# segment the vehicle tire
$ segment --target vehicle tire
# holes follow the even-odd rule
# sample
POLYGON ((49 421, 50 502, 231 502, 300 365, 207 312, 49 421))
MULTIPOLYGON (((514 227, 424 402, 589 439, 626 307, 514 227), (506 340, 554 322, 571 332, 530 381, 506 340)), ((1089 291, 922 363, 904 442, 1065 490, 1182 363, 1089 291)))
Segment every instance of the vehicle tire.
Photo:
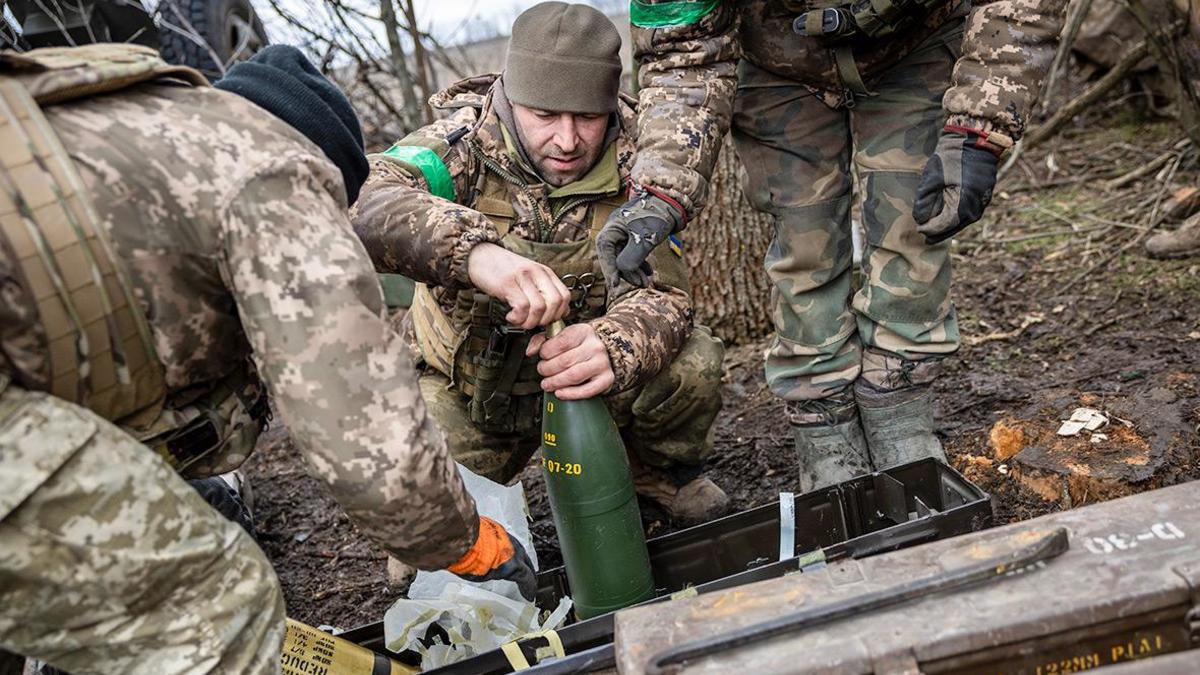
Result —
POLYGON ((265 29, 249 0, 161 0, 158 6, 159 34, 162 55, 168 62, 197 68, 213 81, 222 75, 221 69, 213 62, 213 53, 224 63, 246 59, 269 44, 265 29), (208 44, 201 44, 186 34, 189 24, 208 44))

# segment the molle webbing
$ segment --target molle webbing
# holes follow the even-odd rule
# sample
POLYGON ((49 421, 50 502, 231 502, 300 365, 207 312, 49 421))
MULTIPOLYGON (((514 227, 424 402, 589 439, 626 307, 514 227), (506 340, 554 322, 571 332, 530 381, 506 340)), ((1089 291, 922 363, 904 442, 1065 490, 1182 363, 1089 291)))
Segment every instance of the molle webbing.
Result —
POLYGON ((839 77, 845 90, 860 95, 875 95, 868 87, 859 71, 854 52, 868 41, 885 38, 904 31, 938 7, 955 4, 961 0, 810 0, 806 3, 784 3, 791 9, 794 4, 807 4, 807 10, 801 10, 794 23, 794 30, 800 35, 825 41, 831 50, 839 77))
MULTIPOLYGON (((450 314, 443 311, 432 291, 425 284, 417 284, 411 310, 413 324, 422 356, 427 363, 448 377, 457 389, 466 396, 476 397, 480 381, 496 375, 497 383, 483 385, 489 398, 497 385, 504 389, 499 395, 526 396, 540 393, 540 377, 536 371, 536 361, 517 354, 520 367, 490 361, 501 360, 497 354, 488 354, 488 347, 498 339, 491 334, 502 327, 503 318, 494 316, 498 306, 494 300, 469 288, 456 293, 450 314)), ((516 214, 511 204, 507 183, 491 171, 485 171, 473 208, 486 215, 496 228, 504 245, 518 254, 549 266, 559 274, 568 278, 594 272, 594 238, 612 213, 624 200, 620 197, 599 198, 591 203, 590 233, 587 239, 564 244, 540 244, 511 236, 510 229, 516 214)), ((601 282, 584 289, 579 306, 572 314, 584 319, 602 315, 605 302, 605 291, 601 282)), ((522 342, 516 335, 503 337, 507 349, 522 342)))
POLYGON ((166 392, 162 369, 153 349, 150 329, 135 300, 131 285, 118 264, 85 188, 68 153, 42 113, 41 107, 120 89, 167 76, 193 84, 206 84, 202 75, 190 69, 166 65, 153 50, 135 45, 94 45, 77 49, 44 49, 21 54, 0 52, 0 232, 16 259, 16 269, 33 301, 46 336, 51 394, 85 406, 105 418, 134 428, 151 422, 161 409, 166 392))
POLYGON ((822 37, 822 16, 825 10, 834 10, 843 15, 850 25, 839 31, 838 35, 826 37, 851 37, 855 35, 876 38, 891 35, 902 30, 934 9, 959 2, 959 0, 812 0, 808 3, 809 9, 799 15, 800 22, 805 26, 807 36, 822 37))
POLYGON ((140 413, 139 417, 152 418, 161 407, 165 394, 162 369, 154 353, 145 317, 138 311, 130 286, 115 260, 73 164, 32 97, 18 80, 0 79, 0 201, 0 231, 8 239, 35 302, 47 337, 51 371, 51 394, 85 406, 108 420, 119 420, 140 413))

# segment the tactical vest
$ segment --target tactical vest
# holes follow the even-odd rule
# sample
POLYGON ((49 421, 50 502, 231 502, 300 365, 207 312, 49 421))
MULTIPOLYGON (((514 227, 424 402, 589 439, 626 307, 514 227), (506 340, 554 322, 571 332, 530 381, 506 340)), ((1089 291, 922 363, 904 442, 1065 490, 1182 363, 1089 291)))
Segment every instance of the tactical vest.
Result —
MULTIPOLYGON (((541 377, 536 370, 539 359, 523 355, 532 333, 511 327, 504 321, 509 307, 473 288, 460 291, 447 303, 452 305, 448 315, 426 284, 416 284, 411 313, 423 360, 449 378, 454 388, 471 400, 468 407, 472 422, 482 430, 491 433, 523 432, 536 426, 540 417, 541 377)), ((621 194, 591 201, 589 237, 578 241, 562 243, 541 243, 517 237, 510 230, 516 215, 509 198, 509 182, 485 165, 483 181, 472 208, 487 216, 501 236, 500 246, 553 269, 572 293, 572 304, 567 323, 583 322, 604 315, 607 297, 605 283, 595 255, 595 238, 612 212, 626 202, 621 194)), ((662 245, 650 256, 657 282, 690 291, 681 257, 662 245)))
POLYGON ((833 54, 839 77, 844 85, 854 93, 868 95, 872 94, 865 84, 853 54, 853 48, 864 40, 877 40, 901 33, 919 21, 936 8, 959 2, 961 0, 784 0, 785 7, 799 14, 793 22, 793 30, 799 35, 827 42, 833 54))
POLYGON ((248 424, 246 418, 266 419, 266 396, 253 373, 240 370, 175 410, 163 410, 167 395, 163 368, 154 350, 150 325, 136 302, 133 286, 116 256, 75 165, 42 112, 42 107, 118 91, 135 85, 168 78, 182 85, 209 86, 203 75, 190 68, 166 64, 152 48, 128 44, 101 44, 75 48, 45 48, 26 53, 0 52, 0 233, 15 258, 15 271, 35 308, 47 343, 33 347, 49 354, 49 394, 83 406, 123 427, 183 471, 205 462, 222 469, 223 462, 213 462, 213 453, 244 455, 262 424, 248 424))

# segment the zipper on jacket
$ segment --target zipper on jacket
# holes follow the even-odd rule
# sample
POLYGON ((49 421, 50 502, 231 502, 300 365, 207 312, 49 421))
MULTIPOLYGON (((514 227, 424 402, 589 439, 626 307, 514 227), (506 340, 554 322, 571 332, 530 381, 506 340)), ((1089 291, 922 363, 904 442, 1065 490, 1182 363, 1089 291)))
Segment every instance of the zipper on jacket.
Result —
POLYGON ((525 182, 501 166, 494 160, 483 153, 473 138, 468 144, 471 153, 485 168, 491 171, 504 181, 518 187, 535 205, 533 216, 539 233, 539 243, 546 243, 555 229, 570 212, 579 206, 602 200, 605 195, 599 193, 591 195, 581 195, 570 200, 553 215, 551 223, 546 223, 537 204, 539 200, 534 196, 525 182))

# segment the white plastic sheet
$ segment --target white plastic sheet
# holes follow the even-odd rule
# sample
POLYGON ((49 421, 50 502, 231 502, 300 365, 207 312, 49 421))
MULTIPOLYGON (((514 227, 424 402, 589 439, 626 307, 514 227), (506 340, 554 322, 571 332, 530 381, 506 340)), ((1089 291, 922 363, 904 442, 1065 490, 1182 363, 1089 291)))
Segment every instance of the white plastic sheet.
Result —
POLYGON ((443 586, 438 599, 398 600, 387 612, 384 620, 387 649, 398 652, 411 648, 422 655, 422 668, 426 670, 462 660, 498 648, 505 643, 527 634, 557 628, 562 625, 571 606, 570 598, 564 598, 555 610, 544 621, 539 619, 537 608, 530 602, 513 600, 466 582, 451 582, 443 586), (436 644, 426 647, 420 643, 432 623, 437 623, 449 636, 449 645, 436 644))
MULTIPOLYGON (((384 619, 385 644, 390 651, 399 652, 410 649, 422 654, 422 668, 428 669, 463 660, 493 649, 529 633, 557 629, 565 620, 572 603, 567 597, 543 621, 535 604, 523 599, 514 582, 503 580, 472 583, 445 571, 423 572, 417 574, 406 599, 398 600, 386 613, 384 619), (435 622, 449 635, 449 644, 422 645, 421 641, 435 622)), ((474 474, 460 465, 459 470, 469 491, 475 498, 480 513, 502 524, 525 548, 537 569, 537 561, 527 521, 524 492, 520 485, 505 487, 474 474)))

